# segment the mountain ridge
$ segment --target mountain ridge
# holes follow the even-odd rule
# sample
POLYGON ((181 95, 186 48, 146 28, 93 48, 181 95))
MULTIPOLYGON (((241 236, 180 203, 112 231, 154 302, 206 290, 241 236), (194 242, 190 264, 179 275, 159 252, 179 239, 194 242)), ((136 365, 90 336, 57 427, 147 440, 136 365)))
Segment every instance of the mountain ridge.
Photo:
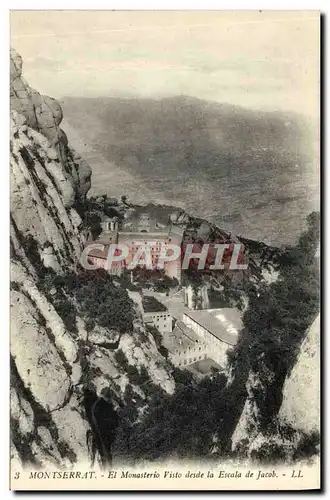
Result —
POLYGON ((227 226, 229 230, 276 246, 295 242, 301 231, 305 229, 304 220, 308 213, 318 208, 318 168, 315 164, 315 146, 311 148, 311 136, 316 140, 316 129, 307 122, 300 123, 295 114, 256 112, 243 108, 184 97, 160 99, 125 99, 105 98, 72 98, 62 101, 66 119, 85 144, 103 157, 103 161, 93 163, 93 194, 100 195, 108 175, 111 180, 112 193, 118 196, 125 194, 135 203, 143 202, 142 192, 154 203, 178 204, 190 213, 199 217, 205 217, 220 226, 227 226))

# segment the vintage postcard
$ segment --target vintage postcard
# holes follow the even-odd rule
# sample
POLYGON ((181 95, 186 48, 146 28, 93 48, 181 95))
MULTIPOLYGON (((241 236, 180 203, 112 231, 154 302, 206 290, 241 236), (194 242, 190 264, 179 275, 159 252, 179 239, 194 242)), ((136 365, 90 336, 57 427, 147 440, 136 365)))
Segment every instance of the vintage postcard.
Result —
POLYGON ((320 183, 319 149, 320 123, 320 12, 314 11, 25 11, 11 11, 10 60, 11 289, 11 418, 10 489, 18 490, 320 490, 320 183))

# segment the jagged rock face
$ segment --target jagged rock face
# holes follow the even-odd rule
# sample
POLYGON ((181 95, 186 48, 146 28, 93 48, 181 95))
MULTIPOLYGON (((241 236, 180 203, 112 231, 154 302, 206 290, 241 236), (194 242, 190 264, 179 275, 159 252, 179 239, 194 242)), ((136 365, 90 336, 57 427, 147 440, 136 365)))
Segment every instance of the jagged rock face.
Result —
POLYGON ((11 300, 11 344, 12 370, 11 424, 13 448, 13 460, 26 461, 41 466, 49 464, 61 466, 69 465, 79 459, 86 459, 86 436, 87 424, 80 412, 80 404, 74 388, 81 376, 81 368, 77 358, 77 344, 67 331, 61 318, 55 310, 53 305, 38 288, 38 279, 32 264, 26 269, 27 256, 23 261, 17 255, 11 264, 12 285, 11 300))
POLYGON ((12 110, 11 115, 11 138, 10 142, 11 154, 11 232, 13 248, 18 254, 27 250, 26 238, 30 238, 31 242, 36 242, 36 251, 47 267, 52 267, 57 271, 77 263, 81 253, 82 239, 79 228, 81 222, 80 218, 72 206, 75 194, 71 181, 62 164, 55 150, 44 136, 26 125, 24 117, 12 110))
MULTIPOLYGON (((142 325, 136 326, 133 334, 123 334, 120 339, 118 346, 127 358, 129 364, 139 369, 143 366, 148 372, 151 380, 157 385, 163 388, 168 394, 172 394, 175 388, 175 384, 173 379, 169 372, 166 361, 159 354, 155 343, 151 335, 144 329, 142 325), (144 334, 141 342, 140 334, 144 334)), ((125 370, 115 359, 116 350, 104 349, 99 343, 95 343, 90 356, 90 369, 97 374, 93 380, 97 388, 98 393, 110 386, 116 395, 120 399, 124 393, 128 385, 131 385, 134 391, 138 393, 144 398, 143 388, 131 382, 129 377, 125 370), (95 346, 100 346, 96 350, 95 346)))
MULTIPOLYGON (((289 460, 293 458, 299 447, 306 437, 319 434, 320 426, 320 314, 318 316, 306 333, 305 338, 300 348, 297 360, 291 372, 287 377, 282 392, 282 403, 278 413, 273 418, 271 431, 267 432, 259 426, 261 421, 260 412, 255 397, 256 390, 266 394, 267 388, 262 383, 258 374, 250 371, 245 387, 247 395, 242 413, 232 436, 232 450, 247 458, 260 458, 265 452, 267 456, 275 451, 273 461, 277 458, 289 460)), ((273 374, 269 372, 268 382, 271 383, 273 374)))
POLYGON ((78 414, 79 406, 73 390, 81 375, 81 369, 77 360, 77 344, 67 331, 61 318, 50 301, 39 288, 38 268, 41 263, 59 273, 76 266, 82 247, 82 238, 79 230, 80 218, 72 207, 75 196, 74 186, 56 151, 47 138, 27 125, 25 116, 11 111, 11 242, 12 250, 11 273, 12 288, 11 297, 11 351, 13 370, 11 407, 13 451, 14 458, 42 465, 49 463, 63 465, 86 456, 86 421, 78 414))
POLYGON ((318 432, 320 428, 320 315, 318 315, 308 331, 305 339, 301 347, 297 361, 290 374, 286 379, 283 390, 283 400, 279 415, 280 419, 290 424, 296 428, 306 433, 314 432, 318 432))
POLYGON ((64 168, 70 176, 77 195, 81 196, 85 196, 91 185, 91 170, 88 164, 73 149, 69 147, 66 135, 59 126, 63 118, 62 110, 59 102, 52 98, 42 95, 33 89, 27 84, 22 75, 22 59, 13 48, 11 51, 10 82, 10 97, 11 109, 16 111, 25 117, 27 125, 47 138, 57 153, 64 168))
MULTIPOLYGON (((79 196, 86 194, 89 187, 90 167, 67 144, 66 137, 58 127, 62 119, 62 112, 58 103, 29 88, 21 76, 22 59, 12 50, 11 59, 11 133, 10 137, 11 195, 11 377, 12 460, 42 466, 47 465, 66 466, 90 460, 90 449, 87 437, 91 431, 83 401, 83 389, 86 378, 92 383, 98 397, 103 389, 110 388, 120 402, 129 379, 125 371, 115 360, 115 353, 118 348, 122 350, 131 364, 146 369, 151 380, 169 393, 174 392, 174 383, 165 360, 158 352, 154 341, 138 316, 133 332, 121 334, 110 326, 88 332, 75 302, 69 304, 75 308, 76 330, 69 329, 57 301, 62 290, 54 287, 46 290, 41 284, 46 272, 61 275, 75 270, 83 247, 83 237, 80 230, 82 221, 73 206, 78 191, 79 196)), ((64 308, 68 305, 65 299, 62 303, 64 308)))

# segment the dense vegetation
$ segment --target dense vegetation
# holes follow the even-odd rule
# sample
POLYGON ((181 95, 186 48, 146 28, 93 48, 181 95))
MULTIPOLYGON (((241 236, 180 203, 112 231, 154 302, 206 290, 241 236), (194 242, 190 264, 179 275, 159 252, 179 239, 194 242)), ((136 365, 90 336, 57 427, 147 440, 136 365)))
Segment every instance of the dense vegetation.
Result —
POLYGON ((132 276, 134 281, 135 286, 139 289, 143 288, 152 289, 157 292, 169 292, 169 290, 178 286, 180 284, 176 278, 171 278, 165 274, 164 269, 147 269, 146 266, 136 266, 132 272, 132 276))
POLYGON ((102 269, 94 271, 89 271, 82 269, 77 273, 69 272, 64 275, 57 275, 51 270, 44 274, 41 280, 41 284, 46 294, 53 290, 57 292, 52 295, 51 300, 60 315, 66 322, 67 327, 74 332, 75 316, 76 311, 84 318, 87 330, 91 330, 97 325, 117 330, 120 332, 125 332, 132 331, 134 314, 133 304, 127 293, 126 289, 120 286, 109 273, 102 269))
POLYGON ((121 217, 121 212, 119 208, 117 199, 102 195, 104 196, 80 199, 76 201, 75 208, 83 220, 83 228, 91 231, 93 239, 97 238, 101 232, 101 222, 104 216, 113 217, 121 217))
POLYGON ((157 312, 166 311, 167 307, 162 303, 157 300, 154 296, 144 296, 142 302, 144 311, 147 313, 150 312, 157 312))
POLYGON ((283 383, 294 365, 301 343, 305 337, 306 331, 319 311, 319 267, 314 257, 319 240, 319 214, 313 213, 307 217, 308 228, 301 236, 296 247, 289 248, 281 260, 279 279, 268 286, 260 287, 257 294, 250 294, 249 306, 243 317, 243 321, 246 327, 242 335, 239 343, 232 357, 232 363, 237 372, 246 372, 250 370, 257 375, 262 384, 263 388, 255 391, 255 396, 260 412, 260 422, 261 428, 266 429, 271 423, 281 404, 283 383))
POLYGON ((168 352, 167 348, 164 347, 163 342, 163 337, 159 330, 153 325, 150 324, 146 324, 146 329, 153 337, 155 341, 158 350, 163 357, 167 359, 168 357, 168 352))
POLYGON ((219 398, 226 385, 226 377, 221 374, 196 382, 188 371, 183 372, 174 369, 173 374, 177 382, 177 387, 175 392, 171 397, 155 387, 150 396, 150 407, 143 418, 137 419, 145 404, 134 393, 126 394, 127 405, 120 412, 119 417, 120 423, 113 449, 116 460, 134 461, 139 459, 156 460, 174 454, 179 457, 199 458, 203 456, 208 456, 212 443, 212 437, 218 426, 219 398))

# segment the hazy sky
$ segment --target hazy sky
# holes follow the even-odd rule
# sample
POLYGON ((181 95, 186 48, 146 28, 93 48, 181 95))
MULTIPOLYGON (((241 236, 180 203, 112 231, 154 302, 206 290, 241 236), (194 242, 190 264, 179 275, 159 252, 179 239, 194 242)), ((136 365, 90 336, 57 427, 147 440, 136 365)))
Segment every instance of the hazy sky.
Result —
POLYGON ((11 45, 22 55, 24 62, 24 75, 30 85, 43 93, 58 98, 65 96, 126 96, 158 97, 183 94, 205 99, 235 104, 257 109, 294 111, 314 116, 318 114, 319 20, 317 11, 275 12, 194 12, 166 11, 162 12, 60 11, 12 11, 11 16, 11 45))

